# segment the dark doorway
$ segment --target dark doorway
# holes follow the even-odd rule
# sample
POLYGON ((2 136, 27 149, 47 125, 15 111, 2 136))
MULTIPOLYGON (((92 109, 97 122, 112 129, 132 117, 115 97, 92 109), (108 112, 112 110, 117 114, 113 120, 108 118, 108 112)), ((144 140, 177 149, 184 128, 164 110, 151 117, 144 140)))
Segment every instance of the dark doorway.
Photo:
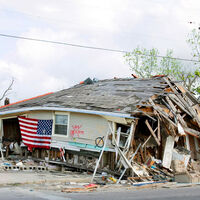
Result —
POLYGON ((12 142, 18 142, 18 144, 21 140, 21 137, 19 125, 18 118, 12 118, 10 119, 4 119, 3 122, 3 131, 4 135, 3 136, 3 140, 9 141, 12 142))

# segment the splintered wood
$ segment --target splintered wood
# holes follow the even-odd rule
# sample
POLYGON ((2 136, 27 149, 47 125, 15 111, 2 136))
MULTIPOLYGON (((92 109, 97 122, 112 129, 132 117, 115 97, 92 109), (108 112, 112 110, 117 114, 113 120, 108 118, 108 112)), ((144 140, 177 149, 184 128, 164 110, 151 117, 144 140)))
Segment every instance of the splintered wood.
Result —
MULTIPOLYGON (((157 93, 150 98, 142 99, 138 104, 135 111, 131 112, 133 119, 129 120, 126 125, 115 122, 109 121, 109 139, 115 150, 113 162, 113 169, 120 174, 117 183, 120 183, 121 179, 128 177, 129 182, 133 183, 141 182, 168 181, 172 179, 174 175, 171 166, 172 161, 179 159, 182 163, 184 158, 200 159, 200 109, 198 100, 182 86, 166 77, 160 78, 162 85, 162 92, 157 93)), ((95 169, 95 173, 98 164, 102 156, 102 151, 95 169)), ((188 163, 186 162, 186 168, 188 163)))

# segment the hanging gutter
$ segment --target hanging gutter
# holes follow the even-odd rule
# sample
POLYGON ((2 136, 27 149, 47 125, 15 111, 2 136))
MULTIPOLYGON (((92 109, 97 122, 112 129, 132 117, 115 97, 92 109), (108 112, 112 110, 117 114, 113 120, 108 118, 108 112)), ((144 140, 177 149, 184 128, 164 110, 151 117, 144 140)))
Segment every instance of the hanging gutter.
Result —
POLYGON ((31 111, 37 111, 41 110, 52 111, 60 111, 73 112, 80 113, 91 114, 102 115, 115 117, 128 118, 133 119, 136 117, 133 117, 129 114, 118 113, 110 112, 97 111, 91 110, 80 109, 72 108, 66 108, 50 107, 43 107, 39 106, 37 107, 31 107, 18 109, 7 111, 0 112, 0 116, 5 115, 18 113, 22 112, 31 111))

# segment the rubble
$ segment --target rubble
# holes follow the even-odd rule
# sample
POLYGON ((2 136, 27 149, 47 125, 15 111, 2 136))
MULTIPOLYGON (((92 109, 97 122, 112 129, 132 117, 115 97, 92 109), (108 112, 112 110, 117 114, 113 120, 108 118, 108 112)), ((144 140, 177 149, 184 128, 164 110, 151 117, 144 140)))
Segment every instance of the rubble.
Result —
MULTIPOLYGON (((143 86, 139 87, 138 97, 127 80, 125 80, 128 87, 127 91, 123 91, 123 95, 130 92, 129 98, 130 104, 125 109, 129 110, 131 117, 129 118, 105 116, 108 124, 108 131, 101 137, 94 139, 96 146, 92 146, 93 150, 88 150, 87 145, 79 144, 74 150, 61 148, 60 149, 52 148, 48 150, 44 149, 34 148, 29 153, 25 147, 15 142, 7 140, 9 138, 3 138, 2 142, 1 153, 4 170, 44 170, 58 170, 67 169, 83 171, 88 171, 93 173, 91 183, 100 185, 111 184, 126 184, 135 186, 164 183, 174 181, 191 183, 200 182, 199 176, 200 170, 199 160, 200 156, 200 110, 199 103, 196 98, 179 83, 167 77, 160 77, 150 81, 149 85, 144 86, 148 87, 145 91, 143 86), (137 99, 136 103, 131 104, 132 98, 137 99), (11 158, 18 161, 14 161, 6 162, 11 158), (32 157, 27 159, 28 155, 32 157)), ((84 187, 69 188, 63 190, 63 192, 94 190, 96 188, 84 187)), ((103 109, 109 109, 110 105, 104 105, 103 109)), ((122 110, 120 107, 116 110, 120 113, 122 110)), ((87 87, 95 87, 95 83, 87 87)), ((91 138, 83 138, 86 142, 91 138)), ((121 100, 120 105, 124 104, 121 100)), ((105 81, 106 86, 109 84, 105 81)), ((119 94, 118 98, 122 97, 119 94)), ((119 86, 122 87, 124 83, 119 86)))
MULTIPOLYGON (((133 116, 137 117, 132 123, 128 131, 127 137, 122 148, 119 137, 124 133, 120 130, 123 128, 119 125, 118 129, 113 130, 113 123, 109 121, 110 132, 115 150, 115 171, 119 171, 121 175, 116 183, 119 183, 121 179, 126 178, 129 182, 134 183, 150 181, 150 183, 158 181, 178 181, 195 183, 200 182, 198 170, 200 165, 195 162, 199 157, 198 149, 200 149, 200 113, 199 102, 184 88, 178 83, 171 81, 168 77, 163 77, 163 80, 166 84, 165 93, 160 94, 156 94, 146 101, 142 102, 132 114, 133 116), (192 172, 187 168, 189 166, 196 169, 192 172), (185 176, 183 179, 183 173, 185 176)), ((95 178, 95 174, 94 172, 93 178, 95 178)))

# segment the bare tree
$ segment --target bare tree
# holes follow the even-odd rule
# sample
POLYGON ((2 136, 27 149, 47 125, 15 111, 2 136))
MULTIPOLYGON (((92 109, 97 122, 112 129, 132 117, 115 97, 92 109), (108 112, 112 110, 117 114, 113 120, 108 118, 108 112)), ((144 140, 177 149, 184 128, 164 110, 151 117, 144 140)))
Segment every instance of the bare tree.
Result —
POLYGON ((0 101, 2 101, 7 95, 10 90, 12 90, 12 87, 14 82, 14 78, 12 78, 11 82, 7 88, 3 93, 1 97, 0 96, 0 101))

